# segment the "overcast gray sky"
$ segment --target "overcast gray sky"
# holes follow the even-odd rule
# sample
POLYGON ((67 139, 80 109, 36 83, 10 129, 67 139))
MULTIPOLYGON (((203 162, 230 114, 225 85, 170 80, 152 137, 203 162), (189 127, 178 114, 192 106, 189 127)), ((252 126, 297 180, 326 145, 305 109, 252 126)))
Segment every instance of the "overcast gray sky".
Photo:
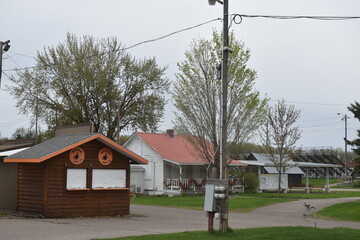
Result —
MULTIPOLYGON (((348 120, 348 139, 356 138, 356 129, 360 128, 360 124, 347 109, 350 103, 360 100, 360 20, 334 21, 257 19, 244 18, 240 25, 233 25, 232 29, 251 51, 251 58, 249 66, 258 72, 256 87, 262 95, 270 97, 272 105, 279 99, 283 98, 290 104, 301 110, 301 117, 298 123, 303 133, 297 145, 303 147, 316 147, 323 146, 344 147, 344 123, 336 113, 347 114, 352 118, 348 120)), ((181 29, 222 17, 222 5, 209 6, 207 0, 69 0, 15 0, 7 1, 1 0, 0 29, 0 41, 11 40, 11 48, 3 57, 3 70, 34 65, 33 56, 47 46, 55 46, 60 42, 64 42, 67 32, 81 36, 86 34, 101 38, 116 36, 126 47, 145 40, 156 38, 181 29)), ((299 15, 360 16, 360 0, 230 0, 229 13, 275 15, 299 15)), ((185 52, 194 38, 210 38, 213 29, 221 30, 222 24, 219 20, 209 24, 151 43, 138 46, 128 51, 137 58, 155 57, 161 66, 168 66, 167 77, 172 81, 177 70, 176 63, 183 60, 185 52)), ((29 127, 29 117, 17 114, 16 101, 3 89, 10 83, 7 76, 3 74, 0 95, 0 132, 2 137, 10 137, 18 127, 29 127)), ((172 127, 173 113, 174 109, 170 98, 160 131, 172 127)), ((13 70, 4 72, 8 75, 14 74, 13 70)))

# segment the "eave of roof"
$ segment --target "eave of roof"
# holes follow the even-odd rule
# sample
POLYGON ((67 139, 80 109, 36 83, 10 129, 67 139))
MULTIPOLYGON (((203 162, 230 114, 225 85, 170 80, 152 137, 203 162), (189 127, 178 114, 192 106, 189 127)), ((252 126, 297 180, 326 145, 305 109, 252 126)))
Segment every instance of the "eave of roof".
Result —
POLYGON ((4 162, 33 163, 40 163, 60 154, 72 149, 73 148, 84 144, 93 140, 97 140, 120 153, 128 157, 137 163, 142 164, 147 164, 148 161, 104 136, 98 133, 93 133, 89 134, 67 135, 56 137, 25 150, 18 153, 12 155, 4 159, 4 162))
POLYGON ((243 166, 247 166, 249 165, 245 162, 247 161, 241 160, 232 160, 227 164, 230 166, 240 166, 238 167, 243 166))
POLYGON ((296 165, 300 167, 317 167, 321 168, 319 167, 328 168, 343 168, 343 166, 334 164, 317 163, 307 162, 296 162, 296 165))
POLYGON ((166 161, 173 163, 177 165, 205 165, 209 163, 204 159, 199 156, 194 148, 186 139, 189 136, 181 135, 174 135, 173 137, 169 137, 167 134, 155 133, 141 133, 137 132, 136 135, 140 138, 150 147, 162 158, 166 161))
POLYGON ((0 152, 0 157, 6 157, 22 151, 27 149, 30 147, 25 147, 23 148, 22 148, 11 150, 0 152))

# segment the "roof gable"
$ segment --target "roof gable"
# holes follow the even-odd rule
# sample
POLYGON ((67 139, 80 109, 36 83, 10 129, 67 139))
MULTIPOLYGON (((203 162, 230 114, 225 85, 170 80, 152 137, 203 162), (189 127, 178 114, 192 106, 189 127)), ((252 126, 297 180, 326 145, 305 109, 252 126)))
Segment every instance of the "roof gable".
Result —
POLYGON ((34 146, 18 153, 12 155, 4 159, 4 162, 18 162, 39 163, 49 159, 73 148, 84 144, 93 140, 97 140, 101 142, 116 151, 128 157, 137 163, 143 164, 147 164, 148 161, 129 150, 121 146, 115 142, 98 133, 86 133, 88 134, 68 135, 64 135, 55 137, 49 140, 34 146))
MULTIPOLYGON (((251 161, 254 161, 254 165, 253 163, 252 165, 264 166, 265 170, 270 174, 271 173, 278 173, 278 172, 274 166, 274 163, 269 160, 269 154, 263 154, 255 153, 251 153, 245 162, 251 165, 251 161)), ((293 167, 290 167, 286 168, 285 173, 290 174, 303 174, 303 171, 297 166, 296 165, 294 161, 290 159, 287 162, 288 165, 293 165, 293 167)), ((275 158, 279 158, 279 155, 277 154, 274 155, 275 158)))
POLYGON ((209 163, 205 159, 201 158, 194 147, 187 139, 188 136, 182 135, 174 135, 173 137, 169 137, 167 134, 151 133, 141 133, 137 132, 139 133, 134 133, 141 139, 157 153, 165 160, 181 165, 203 165, 209 163))

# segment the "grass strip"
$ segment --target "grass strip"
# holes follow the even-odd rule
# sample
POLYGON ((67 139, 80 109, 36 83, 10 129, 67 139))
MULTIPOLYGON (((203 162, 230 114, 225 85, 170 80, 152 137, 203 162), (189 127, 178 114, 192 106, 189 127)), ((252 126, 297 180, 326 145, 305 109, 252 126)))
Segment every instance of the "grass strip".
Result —
MULTIPOLYGON (((335 220, 354 221, 359 221, 360 223, 360 201, 356 201, 354 202, 348 202, 336 204, 332 205, 317 212, 317 214, 323 217, 324 217, 335 220)), ((359 234, 359 238, 360 240, 360 236, 359 234)))
MULTIPOLYGON (((326 183, 326 178, 310 178, 308 179, 309 181, 309 185, 324 185, 325 187, 326 183)), ((329 180, 329 184, 334 184, 339 182, 341 180, 338 178, 330 178, 329 180)), ((306 185, 306 178, 302 178, 302 184, 306 185)))
POLYGON ((242 196, 258 197, 263 198, 277 198, 308 199, 321 199, 338 198, 359 197, 360 197, 360 191, 353 191, 355 192, 347 191, 339 191, 331 190, 331 192, 329 193, 313 193, 309 194, 303 193, 288 193, 284 194, 270 193, 262 193, 242 194, 242 196))
MULTIPOLYGON (((170 207, 185 208, 190 209, 203 210, 204 204, 204 197, 198 196, 181 196, 177 197, 155 196, 140 196, 135 198, 132 204, 147 205, 155 206, 170 207)), ((230 197, 229 202, 229 210, 239 212, 249 212, 257 208, 267 206, 273 204, 282 203, 292 201, 295 199, 277 198, 270 198, 248 197, 237 197, 230 197)))
POLYGON ((167 234, 150 235, 129 237, 112 239, 113 240, 184 240, 182 239, 191 240, 198 240, 202 239, 211 240, 225 239, 234 240, 302 240, 306 239, 327 240, 336 240, 340 239, 353 240, 358 240, 360 235, 360 230, 358 229, 340 228, 324 229, 305 227, 269 227, 267 228, 256 228, 232 230, 228 233, 224 234, 217 232, 210 234, 206 232, 194 231, 196 232, 187 232, 167 234))

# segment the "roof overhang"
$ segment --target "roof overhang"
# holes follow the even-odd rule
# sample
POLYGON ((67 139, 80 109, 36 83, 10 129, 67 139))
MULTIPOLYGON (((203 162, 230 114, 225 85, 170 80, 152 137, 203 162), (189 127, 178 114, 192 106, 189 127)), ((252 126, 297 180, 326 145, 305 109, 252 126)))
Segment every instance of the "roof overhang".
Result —
POLYGON ((6 151, 0 152, 0 157, 6 157, 22 151, 27 149, 30 147, 25 147, 23 148, 15 149, 6 151))
MULTIPOLYGON (((331 164, 320 163, 302 162, 296 162, 293 164, 287 164, 283 166, 286 167, 308 167, 327 168, 334 168, 332 167, 342 168, 342 166, 341 165, 331 164)), ((249 165, 256 166, 272 167, 276 167, 276 165, 272 163, 264 163, 256 161, 248 160, 241 160, 241 162, 243 162, 249 165)))
POLYGON ((13 158, 9 157, 4 159, 4 162, 30 163, 40 163, 60 154, 82 145, 93 140, 97 140, 116 151, 122 154, 131 159, 134 163, 143 164, 147 164, 148 162, 147 160, 127 149, 106 137, 101 134, 96 134, 70 145, 63 148, 45 156, 38 158, 13 158))
POLYGON ((242 160, 233 160, 227 164, 229 165, 227 166, 238 167, 244 167, 249 165, 244 161, 242 160))
POLYGON ((204 166, 209 164, 207 163, 181 163, 177 162, 164 158, 163 159, 164 161, 180 166, 204 166))
POLYGON ((265 165, 264 163, 252 160, 241 160, 241 162, 243 162, 245 164, 252 166, 265 166, 265 165))
POLYGON ((318 163, 306 162, 297 162, 297 166, 300 167, 310 167, 327 168, 341 168, 344 166, 333 164, 318 163))

